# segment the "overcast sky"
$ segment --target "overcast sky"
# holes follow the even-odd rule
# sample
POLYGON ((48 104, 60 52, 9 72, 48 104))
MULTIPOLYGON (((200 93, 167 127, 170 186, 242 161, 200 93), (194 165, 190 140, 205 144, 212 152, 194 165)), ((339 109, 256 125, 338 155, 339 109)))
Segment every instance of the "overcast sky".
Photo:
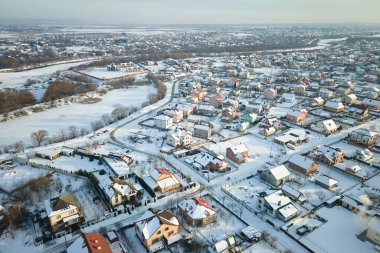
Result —
POLYGON ((51 22, 70 22, 80 24, 174 24, 245 24, 268 23, 355 23, 359 22, 370 23, 380 23, 380 0, 0 0, 0 21, 5 22, 28 22, 33 20, 51 22))

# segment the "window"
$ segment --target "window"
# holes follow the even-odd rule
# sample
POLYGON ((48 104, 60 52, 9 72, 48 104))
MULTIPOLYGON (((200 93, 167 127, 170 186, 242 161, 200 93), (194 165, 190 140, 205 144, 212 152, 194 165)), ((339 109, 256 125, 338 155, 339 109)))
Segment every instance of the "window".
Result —
POLYGON ((115 198, 115 203, 118 203, 119 202, 118 198, 115 198))
POLYGON ((165 231, 168 231, 169 229, 169 227, 167 227, 166 226, 165 231))
POLYGON ((161 233, 161 231, 159 229, 157 232, 157 235, 160 235, 161 233))
POLYGON ((70 214, 74 214, 74 210, 70 210, 69 213, 70 214))
POLYGON ((60 219, 61 217, 61 215, 57 215, 56 218, 56 219, 60 219))

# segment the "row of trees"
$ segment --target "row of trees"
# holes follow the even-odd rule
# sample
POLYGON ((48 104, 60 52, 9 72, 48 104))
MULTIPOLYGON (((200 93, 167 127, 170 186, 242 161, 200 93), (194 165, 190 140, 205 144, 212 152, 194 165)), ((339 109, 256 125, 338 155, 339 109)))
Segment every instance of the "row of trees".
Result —
POLYGON ((31 105, 36 103, 36 101, 33 95, 27 90, 4 90, 0 91, 0 113, 7 113, 11 111, 19 109, 23 107, 31 105))
POLYGON ((149 74, 148 72, 147 78, 153 82, 154 83, 157 90, 157 92, 155 93, 149 93, 147 97, 149 102, 149 104, 153 104, 164 98, 166 94, 167 89, 165 85, 161 79, 150 72, 149 74))

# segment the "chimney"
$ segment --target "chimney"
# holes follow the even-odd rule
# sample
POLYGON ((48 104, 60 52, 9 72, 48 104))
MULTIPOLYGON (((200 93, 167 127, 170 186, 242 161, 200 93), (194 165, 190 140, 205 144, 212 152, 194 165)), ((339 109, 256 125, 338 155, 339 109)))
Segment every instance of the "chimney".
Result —
POLYGON ((281 200, 278 201, 278 206, 281 206, 281 200))
POLYGON ((94 242, 97 244, 98 242, 98 240, 96 238, 94 242))

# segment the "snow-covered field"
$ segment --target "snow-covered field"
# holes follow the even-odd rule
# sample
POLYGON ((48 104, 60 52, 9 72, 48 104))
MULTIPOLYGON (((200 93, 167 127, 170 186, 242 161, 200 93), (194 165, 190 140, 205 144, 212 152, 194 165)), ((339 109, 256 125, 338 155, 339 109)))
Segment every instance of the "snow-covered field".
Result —
POLYGON ((133 76, 137 74, 136 72, 126 72, 125 70, 113 71, 108 71, 106 68, 102 67, 98 67, 94 68, 91 68, 79 71, 82 73, 96 78, 105 80, 110 79, 118 78, 123 77, 133 76))
POLYGON ((62 129, 66 130, 69 126, 74 125, 79 129, 83 128, 90 130, 90 123, 93 121, 100 120, 103 114, 110 113, 117 107, 124 106, 141 106, 142 103, 147 100, 147 94, 154 91, 154 86, 138 86, 125 89, 112 90, 102 97, 102 101, 94 104, 84 104, 76 103, 55 108, 16 119, 0 123, 0 146, 11 144, 21 140, 28 144, 31 144, 30 134, 40 129, 46 129, 52 137, 62 129))
POLYGON ((25 71, 15 72, 0 72, 0 89, 7 88, 21 88, 25 84, 28 79, 35 80, 42 80, 49 79, 51 75, 57 71, 61 71, 69 69, 71 67, 73 67, 90 62, 88 61, 78 61, 80 62, 67 63, 54 65, 46 67, 29 70, 25 71))

